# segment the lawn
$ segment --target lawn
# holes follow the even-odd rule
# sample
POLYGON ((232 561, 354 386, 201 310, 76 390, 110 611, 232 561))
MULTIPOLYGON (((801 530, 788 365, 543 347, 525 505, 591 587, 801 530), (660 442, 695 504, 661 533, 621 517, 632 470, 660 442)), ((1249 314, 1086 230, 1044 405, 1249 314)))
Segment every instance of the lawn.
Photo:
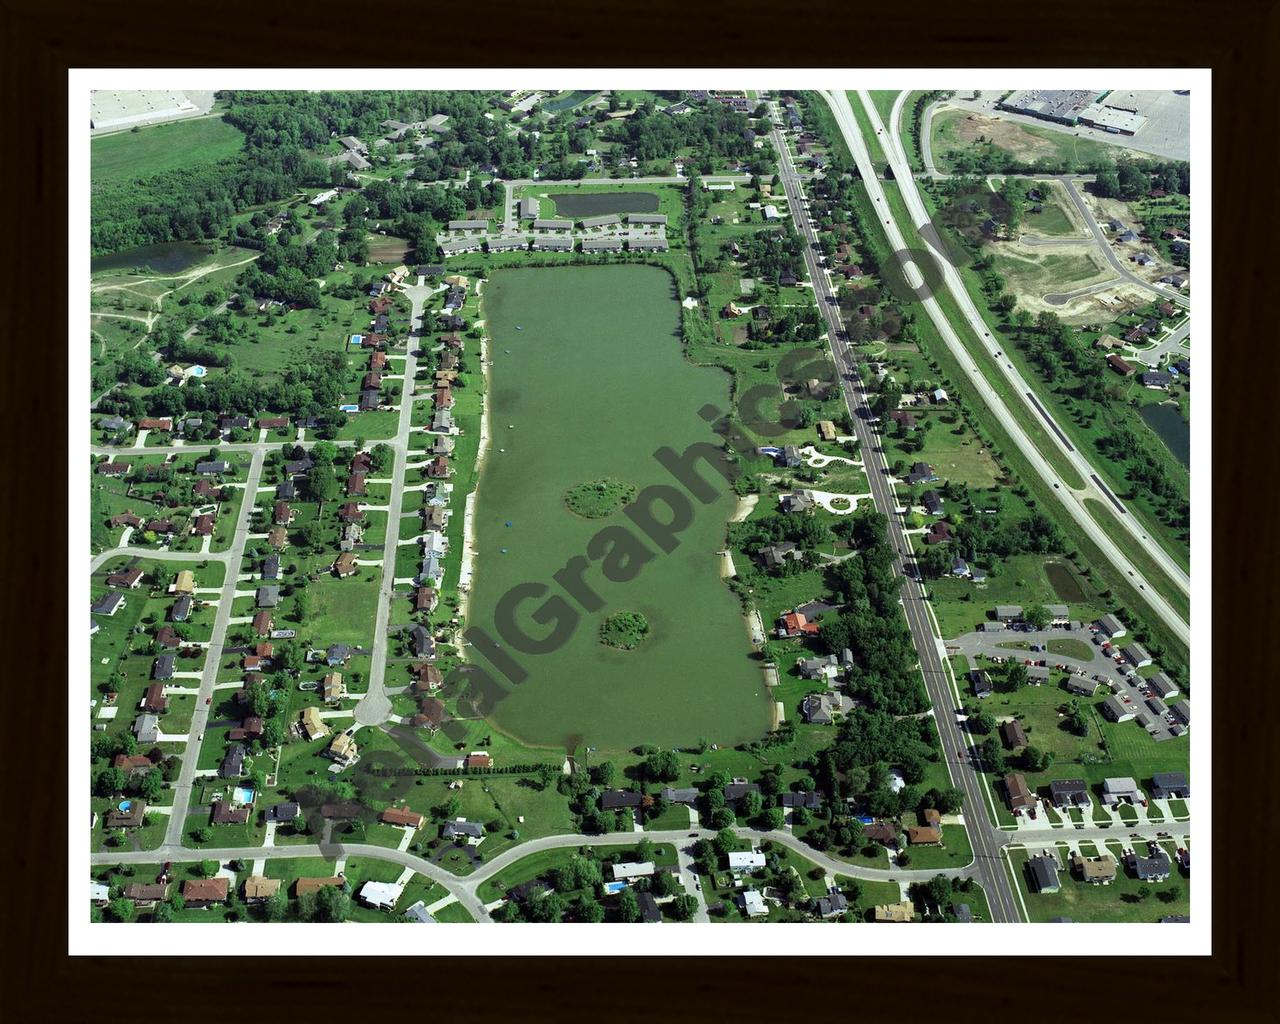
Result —
MULTIPOLYGON (((667 445, 679 453, 693 442, 714 442, 715 436, 697 412, 704 404, 727 402, 728 377, 685 361, 677 341, 678 312, 669 276, 657 268, 636 266, 499 272, 485 285, 486 314, 493 341, 491 388, 493 440, 482 476, 476 526, 479 554, 470 621, 492 635, 498 599, 515 583, 549 584, 568 559, 585 553, 596 532, 628 523, 620 513, 602 520, 583 520, 564 507, 563 494, 581 482, 610 478, 638 487, 668 483, 672 477, 654 460, 654 450, 667 445)), ((519 658, 530 677, 497 704, 491 718, 500 728, 533 745, 572 748, 582 743, 619 751, 643 742, 690 746, 703 736, 726 745, 758 737, 767 729, 769 710, 738 603, 721 581, 717 553, 734 500, 725 483, 713 484, 720 495, 695 509, 671 554, 655 556, 630 583, 607 582, 593 564, 584 575, 602 602, 588 613, 565 603, 562 613, 571 633, 549 653, 519 658), (603 617, 615 610, 640 611, 650 623, 650 635, 636 651, 602 647, 596 633, 603 617), (697 679, 697 699, 689 699, 691 679, 697 679)), ((528 621, 543 601, 526 600, 516 619, 529 636, 546 636, 547 628, 528 621)))
POLYGON ((205 117, 168 124, 162 124, 96 138, 91 141, 91 181, 93 187, 118 184, 216 161, 235 155, 242 149, 244 137, 239 130, 219 118, 205 117))

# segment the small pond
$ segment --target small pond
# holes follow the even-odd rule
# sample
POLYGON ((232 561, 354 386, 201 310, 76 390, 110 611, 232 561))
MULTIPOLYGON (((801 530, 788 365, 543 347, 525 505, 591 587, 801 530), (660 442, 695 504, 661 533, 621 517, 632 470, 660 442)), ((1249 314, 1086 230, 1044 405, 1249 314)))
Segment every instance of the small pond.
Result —
POLYGON ((148 270, 158 274, 176 274, 188 269, 209 256, 212 251, 208 246, 193 242, 168 242, 137 247, 113 253, 92 257, 91 262, 91 273, 110 271, 148 270))
POLYGON ((1182 416, 1176 404, 1170 403, 1145 405, 1140 411, 1141 416, 1182 464, 1189 468, 1190 450, 1190 425, 1182 416))

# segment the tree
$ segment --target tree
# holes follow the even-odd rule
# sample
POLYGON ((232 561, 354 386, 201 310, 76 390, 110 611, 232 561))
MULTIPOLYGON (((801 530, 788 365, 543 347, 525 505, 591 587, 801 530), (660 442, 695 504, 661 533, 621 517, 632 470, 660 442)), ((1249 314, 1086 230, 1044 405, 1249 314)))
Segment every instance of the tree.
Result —
POLYGON ((1045 771, 1052 765, 1053 757, 1049 751, 1043 750, 1033 745, 1028 745, 1025 749, 1023 755, 1024 765, 1028 771, 1037 772, 1045 771))
POLYGON ((1152 890, 1148 885, 1143 884, 1138 887, 1136 894, 1139 900, 1144 901, 1150 897, 1152 890))
POLYGON ((698 904, 696 898, 688 894, 684 894, 676 897, 673 901, 666 905, 666 909, 676 920, 683 921, 691 920, 696 912, 698 904))
POLYGON ((985 735, 991 733, 996 727, 996 720, 994 715, 988 711, 984 710, 974 715, 969 717, 968 721, 971 731, 985 735))
POLYGON ((681 768, 679 758, 674 751, 664 750, 651 753, 644 761, 644 769, 646 777, 655 781, 672 782, 679 778, 681 768))
POLYGON ((535 770, 535 776, 538 781, 540 790, 546 790, 552 782, 561 774, 561 770, 555 766, 550 764, 541 764, 535 770))
POLYGON ((287 910, 288 899, 281 889, 279 889, 263 902, 263 912, 266 922, 278 922, 284 920, 287 910))
POLYGON ((719 830, 713 840, 713 844, 716 852, 719 856, 724 857, 737 848, 738 838, 732 828, 727 827, 719 830))
POLYGON ((163 789, 163 774, 159 769, 153 768, 143 776, 138 787, 138 794, 149 803, 154 803, 160 796, 163 789))
POLYGON ((214 878, 220 869, 220 865, 218 861, 213 859, 205 859, 200 862, 199 868, 201 876, 205 878, 214 878))
POLYGON ((1043 605, 1037 604, 1029 607, 1024 610, 1023 617, 1025 622, 1037 630, 1042 630, 1046 628, 1051 620, 1049 612, 1043 605))
POLYGON ((109 921, 120 923, 127 923, 133 920, 136 909, 132 901, 123 897, 118 897, 110 901, 106 909, 106 916, 109 921))
POLYGON ((578 897, 576 915, 580 921, 587 923, 598 923, 604 920, 605 913, 604 908, 593 895, 585 893, 578 897))
POLYGON ((102 797, 110 797, 122 791, 126 782, 126 778, 123 771, 114 767, 109 767, 99 773, 95 782, 95 795, 102 797))
POLYGON ((328 923, 340 923, 345 921, 349 918, 351 910, 351 897, 342 886, 325 886, 316 893, 316 903, 315 912, 317 920, 328 923))
POLYGON ((620 920, 625 923, 633 923, 639 920, 640 914, 638 899, 633 889, 627 887, 620 892, 618 900, 618 912, 620 920))
POLYGON ((778 807, 772 807, 765 812, 762 822, 762 826, 765 830, 774 831, 782 829, 785 823, 785 817, 782 808, 778 807))

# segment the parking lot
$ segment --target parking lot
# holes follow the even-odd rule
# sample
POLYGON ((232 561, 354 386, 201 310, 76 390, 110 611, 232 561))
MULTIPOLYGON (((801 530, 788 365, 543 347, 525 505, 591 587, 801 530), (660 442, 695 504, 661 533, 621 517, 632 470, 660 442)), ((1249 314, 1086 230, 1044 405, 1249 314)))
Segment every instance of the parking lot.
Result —
MULTIPOLYGON (((1107 688, 1119 701, 1136 714, 1148 709, 1145 701, 1153 695, 1147 683, 1120 654, 1120 646, 1111 645, 1093 626, 1083 624, 1074 630, 1063 626, 1036 631, 1014 623, 1004 632, 970 632, 948 642, 948 653, 961 653, 972 659, 979 656, 999 662, 1019 659, 1029 665, 1039 665, 1091 679, 1107 688), (1051 640, 1074 639, 1089 645, 1092 655, 1088 660, 1049 652, 1047 648, 1051 640), (1028 644, 1030 649, 1024 650, 1002 646, 1016 642, 1028 644)), ((1154 726, 1149 732, 1158 743, 1175 737, 1170 728, 1177 722, 1170 710, 1160 716, 1152 715, 1154 726)), ((1141 728, 1135 721, 1133 728, 1141 728)))

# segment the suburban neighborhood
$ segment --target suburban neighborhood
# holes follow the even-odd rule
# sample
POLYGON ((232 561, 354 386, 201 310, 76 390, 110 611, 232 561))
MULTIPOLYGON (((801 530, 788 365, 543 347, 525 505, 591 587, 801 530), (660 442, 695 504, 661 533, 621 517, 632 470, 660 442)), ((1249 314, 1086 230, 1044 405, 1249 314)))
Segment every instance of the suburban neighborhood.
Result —
MULTIPOLYGON (((211 115, 94 134, 89 441, 89 882, 93 923, 1176 923, 1190 920, 1191 724, 1189 461, 1190 234, 1188 158, 1140 148, 1183 107, 1166 95, 1077 90, 1011 92, 714 90, 231 91, 213 94, 211 115), (958 255, 927 302, 901 283, 893 253, 924 246, 917 224, 936 218, 958 255), (1051 144, 1064 125, 1111 137, 1069 156, 1051 144), (167 178, 209 184, 185 216, 167 178), (151 167, 160 140, 191 147, 175 169, 151 167)), ((151 101, 117 95, 123 125, 151 101)))

